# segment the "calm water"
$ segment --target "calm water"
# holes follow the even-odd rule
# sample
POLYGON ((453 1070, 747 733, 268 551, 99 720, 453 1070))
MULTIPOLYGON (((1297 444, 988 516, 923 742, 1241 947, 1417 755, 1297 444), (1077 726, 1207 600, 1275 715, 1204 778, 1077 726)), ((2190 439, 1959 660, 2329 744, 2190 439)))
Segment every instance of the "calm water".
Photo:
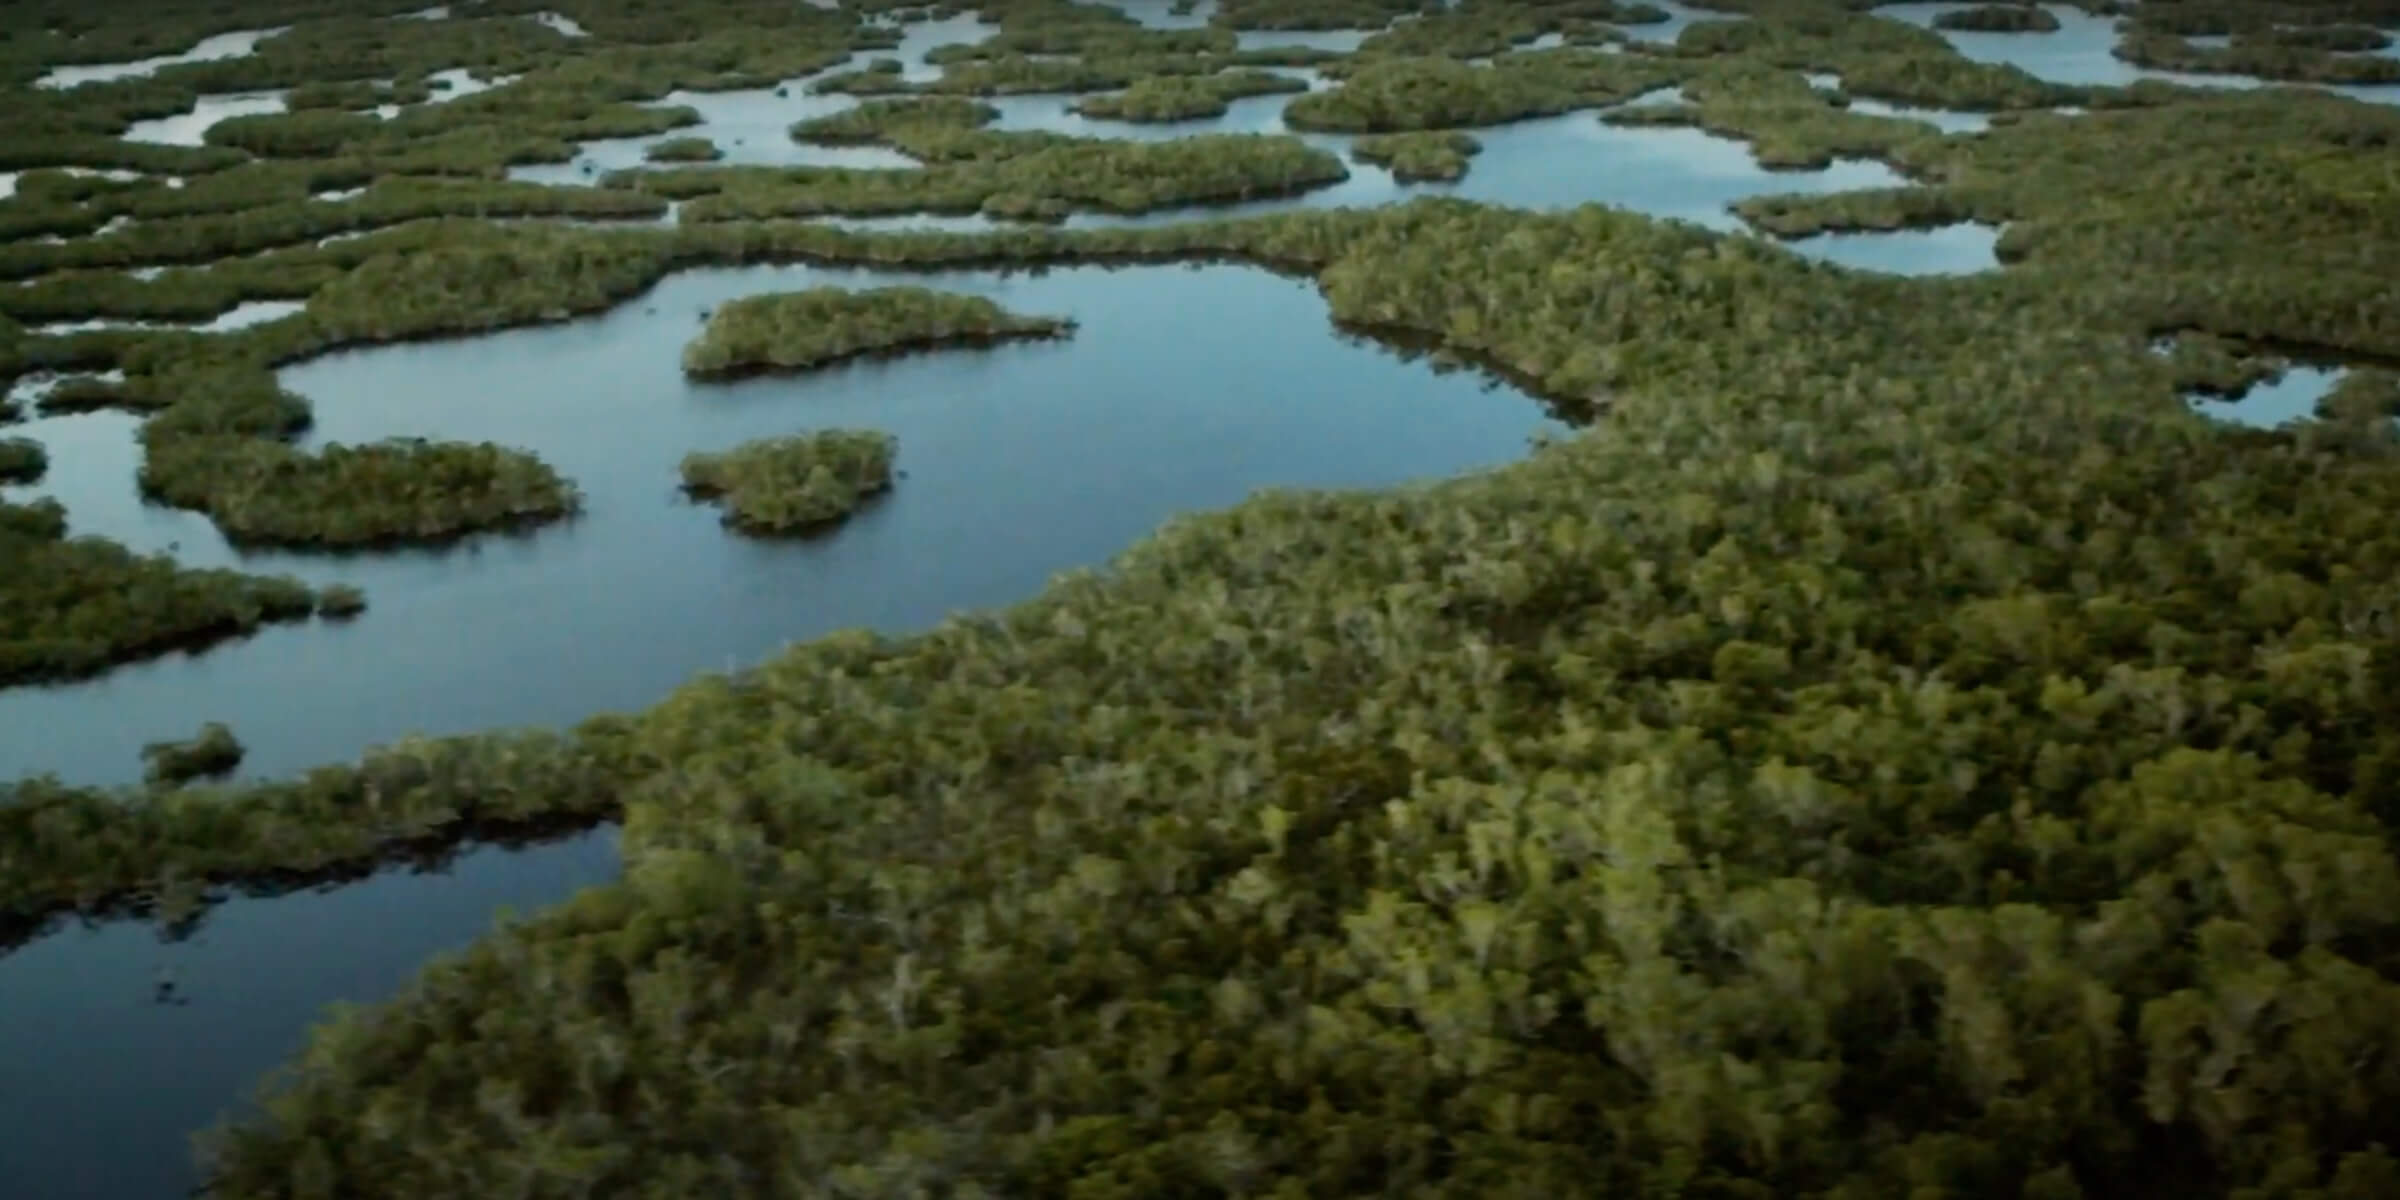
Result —
POLYGON ((277 900, 236 900, 213 911, 194 940, 164 945, 145 927, 128 923, 72 928, 0 958, 0 1101, 9 1117, 0 1130, 0 1190, 12 1200, 164 1200, 183 1195, 197 1182, 188 1137, 245 1106, 262 1074, 302 1049, 304 1032, 332 1002, 371 1003, 395 995, 425 961, 490 929, 502 908, 529 913, 618 873, 614 831, 602 830, 528 852, 486 847, 465 854, 442 876, 389 873, 344 888, 277 900), (167 1003, 159 1001, 161 980, 175 984, 167 1003))
MULTIPOLYGON (((90 783, 134 779, 140 744, 225 719, 251 744, 248 775, 285 775, 408 734, 571 722, 600 710, 641 708, 685 680, 842 627, 919 630, 951 612, 1024 600, 1059 569, 1096 564, 1177 513, 1225 506, 1264 486, 1377 486, 1505 462, 1554 423, 1529 399, 1466 374, 1441 375, 1335 333, 1312 286, 1245 269, 1212 267, 903 276, 798 268, 687 272, 607 314, 563 326, 347 353, 288 368, 283 380, 317 404, 317 442, 408 435, 491 440, 536 451, 586 490, 587 514, 528 537, 483 539, 458 550, 352 558, 234 553, 204 518, 140 503, 133 419, 112 413, 39 420, 8 430, 48 444, 53 476, 7 497, 57 496, 76 531, 189 561, 363 584, 373 607, 356 622, 278 627, 208 653, 143 663, 78 686, 0 691, 0 778, 47 770, 90 783), (1073 340, 857 365, 812 376, 693 386, 676 365, 705 308, 761 290, 924 282, 1083 322, 1073 340), (788 544, 736 538, 674 488, 681 454, 835 425, 886 429, 900 436, 901 484, 829 539, 788 544)), ((430 955, 478 937, 501 905, 536 908, 615 874, 614 835, 605 831, 530 851, 476 850, 441 875, 393 873, 317 896, 237 901, 214 912, 197 940, 165 946, 138 924, 66 929, 0 958, 0 1195, 137 1200, 174 1194, 194 1182, 184 1142, 293 1052, 326 1002, 389 997, 430 955), (157 1004, 153 985, 164 968, 189 1003, 157 1004)), ((1302 197, 1230 210, 1389 204, 1430 192, 1550 210, 1599 201, 1734 231, 1728 203, 1762 193, 1899 186, 1881 164, 1846 160, 1820 172, 1765 172, 1742 144, 1684 129, 1614 129, 1589 111, 1477 131, 1485 147, 1461 183, 1405 185, 1351 157, 1348 137, 1304 135, 1350 164, 1350 179, 1302 197)), ((774 89, 664 97, 694 107, 731 161, 906 167, 890 150, 796 146, 789 123, 856 102, 807 92, 804 78, 774 89)), ((1883 272, 1991 270, 1994 229, 1963 225, 1912 233, 1830 235, 1790 243, 1795 251, 1883 272)), ((1968 54, 2053 77, 2111 83, 2143 74, 2107 58, 2107 25, 2063 9, 2060 35, 1953 35, 1968 54)), ((1001 98, 999 126, 1135 139, 1212 130, 1283 133, 1281 96, 1242 100, 1222 120, 1159 126, 1083 120, 1055 96, 1001 98)), ((249 52, 268 31, 213 38, 177 57, 53 71, 46 86, 140 74, 171 62, 249 52)), ((647 138, 587 143, 577 162, 518 173, 560 183, 640 162, 647 138)), ((924 51, 991 31, 965 19, 906 27, 898 55, 913 78, 928 77, 924 51)), ((261 98, 209 97, 193 112, 144 127, 161 140, 196 141, 207 125, 261 98)), ((1243 45, 1355 46, 1363 33, 1244 33, 1243 45)), ((1159 28, 1204 24, 1211 6, 1177 17, 1158 2, 1128 9, 1159 28)), ((987 227, 979 217, 844 221, 862 227, 987 227)), ((2242 407, 2300 388, 2303 411, 2323 388, 2299 371, 2242 407)), ((1707 14, 1670 4, 1675 20, 1629 32, 1660 41, 1707 14)), ((1969 132, 1974 114, 1900 113, 1969 132)), ((1892 13, 1929 21, 1931 5, 1892 13)))
POLYGON ((2313 418, 2319 401, 2348 373, 2344 367, 2294 364, 2277 380, 2257 384, 2234 400, 2195 394, 2189 401, 2193 410, 2218 420, 2248 427, 2270 429, 2295 421, 2313 418))

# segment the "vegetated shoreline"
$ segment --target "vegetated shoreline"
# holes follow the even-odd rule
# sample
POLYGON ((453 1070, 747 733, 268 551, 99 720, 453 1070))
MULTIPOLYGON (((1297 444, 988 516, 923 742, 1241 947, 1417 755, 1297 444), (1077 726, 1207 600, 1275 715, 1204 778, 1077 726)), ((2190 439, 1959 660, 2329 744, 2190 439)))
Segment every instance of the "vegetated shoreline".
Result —
MULTIPOLYGON (((1376 1190, 2068 1197, 2147 1190, 2382 1196, 2400 1177, 2372 1115, 2398 1103, 2394 766, 2395 634, 2385 608, 2400 450, 2384 420, 2227 434, 2186 413, 2142 334, 2165 325, 2400 352, 2390 285, 2358 262, 2400 236, 2365 116, 2265 101, 2179 104, 2058 143, 2000 135, 1950 160, 1947 203, 2022 222, 2020 269, 1965 281, 1899 281, 1811 265, 1775 248, 1600 210, 1539 214, 1448 202, 1180 237, 1308 263, 1337 320, 1399 329, 1615 408, 1614 426, 1486 475, 1380 494, 1275 494, 1173 525, 1027 604, 904 639, 840 634, 572 734, 425 742, 292 783, 194 793, 173 807, 63 789, 0 806, 10 905, 83 897, 366 859, 412 833, 547 812, 625 815, 626 876, 432 965, 402 997, 324 1029, 258 1120, 216 1138, 209 1187, 227 1200, 366 1179, 402 1192, 492 1191, 547 1170, 599 1189, 978 1185, 1032 1195, 1348 1194, 1376 1190)), ((1299 22, 1392 11, 1393 0, 1319 0, 1299 22)), ((828 243, 738 230, 711 252, 828 243)), ((1813 9, 1786 26, 1695 41, 1848 28, 1813 9)), ((1792 129, 1774 105, 1733 105, 1744 127, 1792 129)), ((1889 128, 1838 121, 1818 131, 1887 143, 1889 128)))
POLYGON ((779 438, 756 439, 723 452, 688 454, 678 466, 684 492, 696 501, 721 505, 723 525, 750 536, 807 538, 825 534, 847 521, 864 503, 891 490, 895 481, 892 465, 898 442, 891 435, 873 431, 837 429, 779 438))
POLYGON ((1074 324, 1070 321, 1057 331, 965 331, 913 338, 906 341, 834 351, 805 363, 784 364, 762 361, 743 362, 685 372, 689 378, 709 382, 729 382, 768 376, 801 376, 846 365, 878 361, 892 361, 945 350, 998 348, 1015 343, 1064 340, 1072 334, 1074 324))

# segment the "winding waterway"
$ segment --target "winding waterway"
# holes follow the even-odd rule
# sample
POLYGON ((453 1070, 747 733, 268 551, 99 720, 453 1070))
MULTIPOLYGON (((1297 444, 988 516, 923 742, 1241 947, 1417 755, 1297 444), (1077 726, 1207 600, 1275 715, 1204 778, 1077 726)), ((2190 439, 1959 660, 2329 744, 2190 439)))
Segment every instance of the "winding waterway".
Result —
MULTIPOLYGON (((105 413, 35 420, 8 430, 47 444, 52 476, 6 496, 59 498, 76 534, 98 534, 187 562, 361 584, 373 607, 355 622, 278 627, 211 651, 135 664, 81 685, 0 691, 0 778, 49 771, 82 783, 136 778, 140 745, 222 719, 251 746, 245 775, 284 775, 406 735, 568 723, 602 710, 641 708, 696 673, 759 660, 786 644, 851 626, 905 633, 955 612, 1028 599, 1057 571, 1100 563, 1174 514, 1226 506, 1263 487, 1377 487, 1507 462, 1555 423, 1533 400, 1469 373, 1442 374, 1334 330, 1312 285, 1238 267, 903 275, 793 267, 689 271, 596 318, 479 338, 351 351, 287 368, 283 382, 316 403, 315 444, 405 435, 492 441, 536 451, 586 491, 584 516, 524 538, 484 538, 458 550, 345 558, 233 552, 204 518, 139 502, 134 419, 105 413), (1081 322, 1072 340, 859 364, 808 377, 693 385, 677 367, 703 311, 738 295, 815 285, 866 286, 922 282, 1081 322), (752 438, 832 427, 871 427, 899 435, 901 483, 830 538, 797 544, 739 539, 675 492, 676 460, 752 438)), ((488 930, 499 907, 538 908, 615 874, 614 834, 605 830, 529 850, 474 849, 438 874, 391 873, 316 895, 234 901, 211 913, 195 940, 166 945, 137 923, 64 928, 0 959, 0 1195, 134 1200, 176 1194, 196 1182, 184 1143, 293 1052, 326 1003, 386 998, 432 955, 488 930)), ((1307 135, 1351 164, 1349 180, 1304 196, 1221 211, 1387 204, 1440 193, 1543 209, 1601 202, 1736 232, 1728 204, 1752 194, 1902 185, 1882 164, 1845 159, 1820 172, 1763 171, 1743 144, 1686 129, 1622 129, 1585 111, 1476 131, 1485 148, 1458 184, 1406 184, 1350 157, 1350 138, 1307 135)), ((887 149, 799 147, 783 133, 792 121, 856 102, 787 88, 663 98, 694 107, 733 161, 910 167, 887 149)), ((1949 34, 1966 53, 2069 83, 2164 77, 2107 58, 2108 24, 2061 7, 2059 34, 1949 34)), ((1993 269, 1993 228, 1964 225, 1899 234, 1828 234, 1790 248, 1864 269, 1927 274, 1993 269)), ((1211 131, 1282 132, 1282 96, 1245 99, 1218 121, 1138 125, 1076 117, 1066 96, 1000 99, 998 126, 1144 139, 1211 131)), ((213 37, 179 56, 53 71, 42 86, 138 75, 167 63, 249 52, 267 31, 213 37)), ((586 143, 575 162, 514 173, 564 184, 640 162, 651 138, 586 143)), ((926 50, 991 31, 965 18, 907 26, 898 53, 910 78, 927 78, 926 50)), ((238 104, 212 97, 145 133, 191 143, 238 104)), ((1363 33, 1244 33, 1243 44, 1354 47, 1363 33)), ((865 227, 979 227, 980 217, 849 221, 865 227)), ((1159 3, 1136 11, 1154 26, 1198 25, 1209 9, 1173 16, 1159 3)), ((1669 4, 1675 20, 1631 32, 1664 41, 1703 13, 1669 4)), ((1969 134, 1979 117, 1907 112, 1969 134)), ((1884 10, 1926 23, 1938 5, 1884 10)), ((1071 225, 1125 220, 1081 213, 1071 225)))

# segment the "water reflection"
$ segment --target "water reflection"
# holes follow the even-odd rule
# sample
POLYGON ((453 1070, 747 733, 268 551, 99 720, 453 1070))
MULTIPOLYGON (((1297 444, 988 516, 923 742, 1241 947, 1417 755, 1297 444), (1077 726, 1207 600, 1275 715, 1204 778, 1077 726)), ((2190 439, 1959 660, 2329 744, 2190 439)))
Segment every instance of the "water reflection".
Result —
POLYGON ((245 1103, 264 1071, 301 1050, 305 1032, 332 1002, 380 1002, 399 992, 425 961, 485 934, 502 907, 534 911, 618 875, 615 832, 601 830, 564 842, 521 851, 490 847, 473 850, 441 874, 389 873, 337 890, 281 900, 235 900, 211 912, 193 941, 163 945, 148 926, 130 923, 75 927, 0 957, 0 1064, 0 1176, 8 1195, 32 1200, 155 1200, 183 1195, 199 1183, 187 1138, 245 1103))

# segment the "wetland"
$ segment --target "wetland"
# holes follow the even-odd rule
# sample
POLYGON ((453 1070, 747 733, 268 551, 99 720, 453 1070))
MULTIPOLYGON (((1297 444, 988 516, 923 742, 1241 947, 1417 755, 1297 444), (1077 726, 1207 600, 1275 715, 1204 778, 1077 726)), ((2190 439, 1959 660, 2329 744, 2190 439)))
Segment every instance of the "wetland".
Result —
POLYGON ((1539 0, 755 5, 669 0, 643 8, 240 0, 121 27, 59 2, 9 12, 0 270, 0 1062, 0 1175, 42 1195, 1083 1195, 1547 1194, 2384 1197, 2400 1183, 2378 1116, 2400 1099, 2400 547, 2380 519, 2400 497, 2400 184, 2383 9, 2290 5, 2269 25, 2211 6, 1629 4, 1539 0))

